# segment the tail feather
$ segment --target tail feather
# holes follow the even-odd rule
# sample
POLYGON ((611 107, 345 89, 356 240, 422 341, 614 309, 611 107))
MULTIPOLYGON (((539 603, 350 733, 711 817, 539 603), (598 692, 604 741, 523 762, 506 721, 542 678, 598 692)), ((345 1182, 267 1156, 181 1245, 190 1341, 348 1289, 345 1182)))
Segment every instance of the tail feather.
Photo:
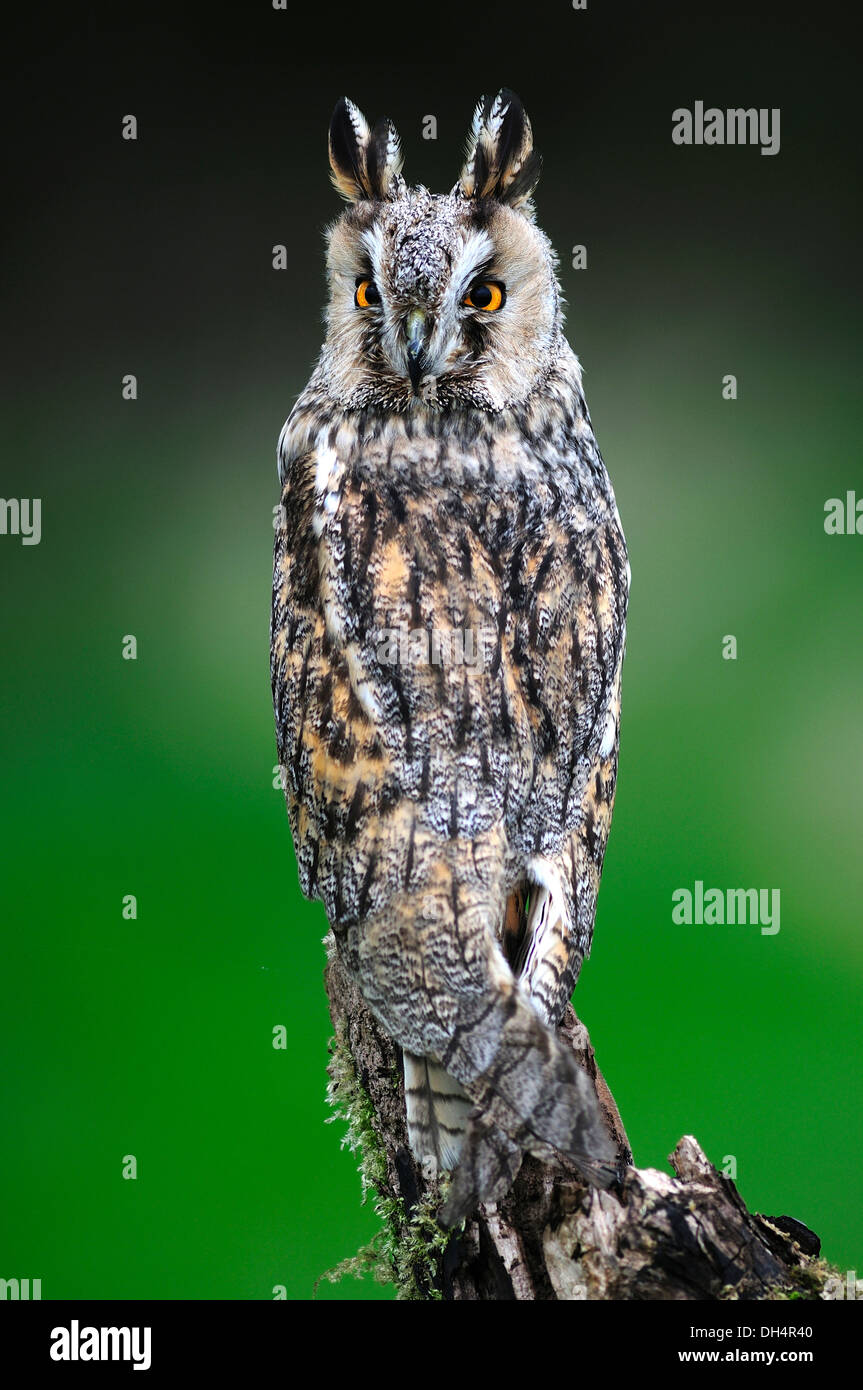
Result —
MULTIPOLYGON (((477 1106, 471 1113, 462 1145, 460 1160, 453 1174, 453 1180, 439 1218, 444 1227, 453 1227, 469 1217, 481 1203, 500 1201, 509 1191, 521 1168, 525 1150, 502 1129, 489 1121, 487 1106, 482 1114, 477 1106)), ((585 1155, 571 1155, 583 1178, 594 1187, 607 1188, 619 1177, 618 1164, 610 1159, 601 1160, 585 1155)), ((549 1145, 538 1143, 528 1146, 526 1150, 547 1161, 555 1154, 549 1145)))
POLYGON ((506 903, 489 900, 487 887, 460 882, 461 858, 456 865, 439 866, 434 894, 427 888, 406 892, 347 936, 344 951, 365 997, 382 1024, 403 1048, 409 1140, 416 1157, 432 1173, 466 1162, 463 1192, 473 1191, 480 1201, 487 1200, 507 1175, 517 1172, 519 1151, 534 1151, 544 1143, 575 1161, 592 1181, 610 1182, 603 1165, 614 1165, 618 1151, 607 1129, 593 1083, 540 1013, 528 986, 517 980, 492 930, 506 903), (466 1150, 463 1136, 475 1115, 470 1141, 466 1150))
POLYGON ((459 1163, 455 1170, 452 1183, 439 1219, 443 1226, 452 1227, 464 1220, 483 1202, 499 1201, 506 1194, 517 1176, 522 1163, 523 1153, 520 1145, 511 1140, 502 1130, 491 1124, 475 1110, 470 1116, 459 1163))
POLYGON ((442 1169, 454 1169, 459 1161, 471 1103, 461 1086, 433 1059, 403 1052, 408 1135, 412 1150, 428 1176, 432 1176, 442 1169))
POLYGON ((617 1150, 606 1128, 592 1081, 542 1021, 518 986, 500 992, 490 1011, 487 1005, 481 1028, 458 1028, 442 1062, 490 1122, 523 1148, 528 1149, 540 1139, 577 1161, 615 1163, 617 1150), (479 1050, 473 1047, 473 1035, 480 1030, 483 1036, 479 1050), (476 1063, 481 1058, 484 1064, 478 1073, 476 1063), (489 1056, 490 1038, 494 1045, 489 1056))
POLYGON ((518 988, 500 994, 493 1008, 500 1015, 492 1022, 487 1007, 482 1022, 482 1043, 474 1047, 476 1028, 457 1029, 451 1046, 441 1061, 404 1052, 408 1129, 412 1150, 430 1177, 442 1169, 454 1170, 453 1184, 441 1219, 445 1225, 455 1225, 483 1202, 500 1200, 516 1178, 525 1151, 547 1154, 549 1146, 572 1159, 590 1184, 607 1188, 617 1175, 617 1150, 606 1128, 592 1081, 535 1013, 535 1009, 518 988), (485 1069, 477 1074, 477 1062, 481 1057, 485 1069), (489 1036, 494 1036, 494 1050, 489 1054, 489 1036))

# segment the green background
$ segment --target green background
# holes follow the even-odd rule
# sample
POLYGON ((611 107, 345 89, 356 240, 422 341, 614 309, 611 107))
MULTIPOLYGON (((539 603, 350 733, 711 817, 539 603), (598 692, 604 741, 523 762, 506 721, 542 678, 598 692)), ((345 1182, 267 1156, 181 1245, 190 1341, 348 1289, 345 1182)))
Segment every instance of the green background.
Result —
MULTIPOLYGON (((575 995, 642 1166, 661 1166, 682 1133, 694 1133, 715 1163, 734 1154, 742 1196, 754 1209, 803 1219, 841 1269, 862 1267, 859 1096, 863 786, 861 596, 863 538, 824 535, 824 501, 856 488, 862 498, 854 51, 828 7, 724 6, 712 17, 682 5, 573 9, 563 0, 508 12, 501 5, 330 7, 317 19, 264 6, 39 13, 12 26, 7 61, 10 215, 4 234, 3 497, 42 497, 42 544, 0 536, 3 741, 1 1277, 42 1278, 44 1298, 272 1298, 273 1285, 309 1299, 319 1274, 356 1250, 378 1225, 324 1104, 329 1020, 322 983, 324 910, 301 899, 281 791, 275 790, 268 637, 276 437, 322 340, 322 228, 339 210, 324 160, 328 114, 341 92, 400 125, 410 180, 451 188, 475 98, 504 82, 523 96, 545 161, 538 216, 561 255, 570 337, 584 364, 586 393, 626 530, 633 570, 617 807, 599 902, 595 947, 575 995), (781 150, 674 147, 670 112, 695 101, 782 109, 781 150), (781 889, 781 931, 673 924, 671 893, 699 879, 709 886, 781 889), (120 140, 121 117, 138 116, 138 143, 120 140), (121 400, 121 376, 136 373, 140 399, 121 400), (273 244, 289 247, 288 271, 271 269, 273 244), (438 141, 421 140, 422 116, 437 115, 438 141), (588 269, 570 269, 572 245, 587 245, 588 269), (738 400, 721 399, 724 374, 738 376, 738 400), (123 635, 137 636, 138 661, 121 659, 123 635), (738 660, 722 660, 723 635, 737 635, 738 660), (125 1154, 137 1156, 137 1181, 121 1179, 125 1154), (138 896, 137 921, 121 917, 126 893, 138 896), (288 1028, 288 1050, 271 1046, 277 1024, 288 1028)), ((329 1299, 390 1297, 393 1291, 350 1280, 319 1291, 329 1299)))

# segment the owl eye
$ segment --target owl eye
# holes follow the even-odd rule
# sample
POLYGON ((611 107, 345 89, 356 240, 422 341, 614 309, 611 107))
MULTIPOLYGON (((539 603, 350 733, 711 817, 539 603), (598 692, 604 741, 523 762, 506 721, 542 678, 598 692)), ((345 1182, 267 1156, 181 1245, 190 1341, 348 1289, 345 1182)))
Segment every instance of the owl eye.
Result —
POLYGON ((491 312, 499 310, 506 301, 505 287, 500 282, 486 281, 475 281, 470 287, 463 301, 464 306, 491 312))
POLYGON ((359 308, 367 308, 380 304, 380 294, 373 280, 369 278, 358 279, 356 284, 355 303, 359 308))

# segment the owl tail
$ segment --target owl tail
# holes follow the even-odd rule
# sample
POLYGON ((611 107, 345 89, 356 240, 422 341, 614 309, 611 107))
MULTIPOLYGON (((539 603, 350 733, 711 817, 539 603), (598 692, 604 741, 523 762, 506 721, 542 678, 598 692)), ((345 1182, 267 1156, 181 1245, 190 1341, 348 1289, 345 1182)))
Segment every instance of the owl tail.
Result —
POLYGON ((408 1135, 412 1151, 427 1178, 433 1178, 442 1170, 455 1170, 455 1176, 444 1212, 444 1224, 451 1226, 465 1218, 480 1202, 497 1200, 509 1190, 521 1166, 523 1150, 500 1130, 486 1123, 461 1086, 434 1060, 405 1052, 403 1056, 408 1135))
POLYGON ((485 1012, 480 1050, 488 1055, 485 1068, 478 1076, 474 1070, 477 1058, 471 1039, 472 1029, 457 1030, 454 1045, 444 1060, 447 1068, 473 1102, 450 1194, 441 1218, 449 1226, 466 1217, 480 1202, 497 1200, 505 1194, 518 1172, 524 1150, 546 1155, 549 1146, 570 1157, 590 1184, 606 1188, 616 1179, 618 1151, 605 1125, 592 1081, 540 1019, 518 987, 495 1000, 496 1026, 485 1012), (492 1056, 488 1056, 489 1039, 497 1035, 492 1056))
POLYGON ((472 1103, 460 1085, 433 1059, 404 1052, 403 1057, 406 1107, 409 1142, 414 1155, 428 1177, 433 1177, 442 1169, 454 1169, 459 1161, 472 1103))
MULTIPOLYGON (((462 1144, 460 1160, 454 1172, 452 1184, 439 1217, 440 1223, 445 1227, 453 1227, 469 1217, 481 1203, 497 1202, 505 1197, 519 1173, 525 1151, 501 1129, 494 1126, 477 1110, 470 1115, 462 1144)), ((596 1160, 580 1154, 575 1162, 582 1176, 591 1186, 608 1188, 618 1178, 618 1164, 612 1159, 596 1160)), ((548 1145, 531 1145, 530 1152, 546 1160, 554 1157, 554 1150, 548 1145)))

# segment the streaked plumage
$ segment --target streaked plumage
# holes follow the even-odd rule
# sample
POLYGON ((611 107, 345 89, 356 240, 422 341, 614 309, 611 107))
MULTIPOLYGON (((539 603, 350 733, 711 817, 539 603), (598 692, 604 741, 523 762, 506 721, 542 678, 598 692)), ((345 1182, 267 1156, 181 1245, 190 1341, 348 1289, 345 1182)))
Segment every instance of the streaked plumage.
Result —
POLYGON ((543 1153, 549 1144, 572 1156, 594 1182, 609 1181, 614 1155, 588 1081, 553 1036, 589 947, 617 776, 620 691, 629 573, 621 523, 584 400, 579 363, 564 338, 553 251, 533 220, 532 194, 540 170, 529 125, 518 98, 506 91, 477 106, 461 179, 449 196, 406 187, 399 138, 389 121, 370 129, 353 103, 339 102, 329 132, 333 180, 350 204, 328 233, 329 328, 318 366, 285 425, 278 447, 284 521, 276 536, 272 635, 272 675, 279 753, 303 892, 323 900, 342 959, 377 1016, 404 1050, 410 1143, 429 1168, 458 1165, 445 1218, 452 1222, 508 1189, 525 1150, 543 1153), (476 633, 482 660, 408 660, 382 633, 476 633), (501 307, 489 313, 465 304, 491 298, 500 286, 501 307))

